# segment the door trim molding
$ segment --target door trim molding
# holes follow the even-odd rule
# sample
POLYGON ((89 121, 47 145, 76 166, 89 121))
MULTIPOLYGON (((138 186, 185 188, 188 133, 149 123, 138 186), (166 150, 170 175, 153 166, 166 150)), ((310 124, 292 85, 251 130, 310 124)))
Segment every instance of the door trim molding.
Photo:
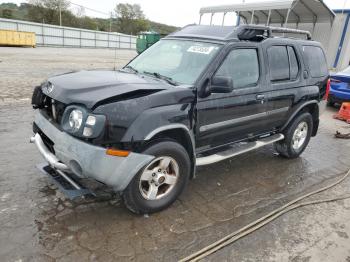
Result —
POLYGON ((211 130, 228 126, 236 124, 241 122, 245 122, 254 120, 269 116, 276 114, 287 112, 289 109, 289 107, 284 107, 282 108, 276 109, 264 112, 251 115, 233 119, 223 121, 207 125, 204 125, 199 128, 199 131, 202 132, 210 131, 211 130))

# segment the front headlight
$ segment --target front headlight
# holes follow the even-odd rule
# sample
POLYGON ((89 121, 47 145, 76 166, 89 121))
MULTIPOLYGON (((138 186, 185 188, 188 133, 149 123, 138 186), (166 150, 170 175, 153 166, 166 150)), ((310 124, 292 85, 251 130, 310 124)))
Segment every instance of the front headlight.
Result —
POLYGON ((64 130, 69 133, 77 137, 94 138, 98 137, 101 133, 103 131, 106 120, 106 117, 103 115, 96 115, 90 112, 84 107, 72 105, 66 108, 61 121, 61 125, 64 130))
POLYGON ((73 110, 72 110, 69 116, 69 125, 72 130, 75 131, 79 130, 82 124, 83 120, 83 112, 81 110, 75 109, 73 110))

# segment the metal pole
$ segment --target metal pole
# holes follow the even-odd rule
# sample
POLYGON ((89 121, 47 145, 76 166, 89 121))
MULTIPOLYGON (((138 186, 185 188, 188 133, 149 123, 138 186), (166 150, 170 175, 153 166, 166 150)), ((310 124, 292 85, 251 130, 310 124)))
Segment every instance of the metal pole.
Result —
POLYGON ((204 14, 200 14, 199 22, 199 26, 201 23, 202 15, 204 14))
POLYGON ((213 12, 211 15, 210 25, 212 25, 212 21, 214 14, 213 12))
POLYGON ((266 25, 269 26, 270 22, 271 14, 271 8, 268 13, 268 16, 266 25))
POLYGON ((227 13, 225 11, 223 15, 222 26, 224 26, 225 18, 225 17, 227 13))
POLYGON ((43 19, 42 28, 42 43, 44 47, 45 45, 45 41, 44 28, 44 21, 43 19))
POLYGON ((61 2, 59 2, 59 14, 60 26, 62 26, 62 21, 61 8, 61 2))
POLYGON ((110 14, 110 19, 109 28, 109 32, 111 32, 112 27, 112 23, 113 15, 111 11, 110 14))
POLYGON ((253 10, 251 15, 251 19, 250 24, 253 24, 254 20, 254 11, 256 10, 253 10))
POLYGON ((284 27, 286 27, 288 22, 288 20, 290 13, 291 9, 289 8, 287 12, 287 15, 285 20, 284 27))

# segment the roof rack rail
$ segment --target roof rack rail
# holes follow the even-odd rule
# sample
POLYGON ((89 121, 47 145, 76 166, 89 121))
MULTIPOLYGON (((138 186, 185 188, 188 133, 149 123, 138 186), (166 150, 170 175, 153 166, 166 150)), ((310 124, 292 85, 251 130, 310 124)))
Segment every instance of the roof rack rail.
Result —
POLYGON ((262 26, 260 25, 239 25, 236 31, 237 38, 241 40, 250 40, 255 37, 260 36, 262 36, 266 34, 266 37, 272 37, 272 32, 279 33, 290 33, 297 34, 306 35, 307 40, 311 40, 312 36, 310 32, 305 30, 294 29, 281 27, 262 26))

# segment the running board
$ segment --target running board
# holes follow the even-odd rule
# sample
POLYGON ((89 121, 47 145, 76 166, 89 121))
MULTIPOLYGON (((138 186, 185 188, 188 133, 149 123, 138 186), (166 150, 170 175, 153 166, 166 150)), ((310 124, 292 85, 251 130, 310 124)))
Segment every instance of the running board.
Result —
POLYGON ((202 166, 212 164, 232 157, 248 152, 273 143, 284 139, 284 135, 282 134, 274 134, 276 135, 269 136, 253 142, 242 143, 238 143, 233 145, 228 149, 214 154, 212 155, 200 157, 196 159, 196 166, 202 166))

